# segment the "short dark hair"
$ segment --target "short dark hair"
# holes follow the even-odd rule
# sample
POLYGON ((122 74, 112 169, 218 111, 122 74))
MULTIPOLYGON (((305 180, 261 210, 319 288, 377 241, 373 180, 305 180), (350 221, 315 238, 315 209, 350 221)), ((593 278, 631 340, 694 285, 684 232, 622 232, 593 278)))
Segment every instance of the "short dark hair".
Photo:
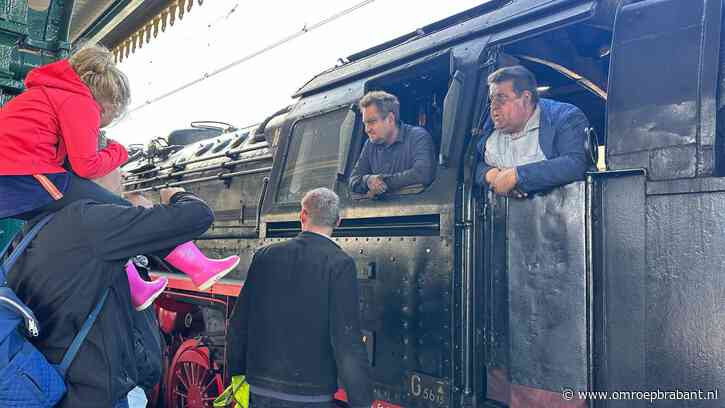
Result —
POLYGON ((361 110, 369 106, 374 105, 380 114, 384 119, 390 113, 394 114, 397 123, 400 119, 400 104, 398 99, 395 95, 382 91, 371 91, 364 95, 360 100, 358 104, 361 110))
POLYGON ((538 86, 536 79, 532 72, 520 65, 501 68, 490 74, 487 79, 488 84, 499 84, 508 81, 512 81, 512 87, 517 96, 519 96, 525 91, 531 92, 532 96, 532 102, 535 106, 539 101, 538 86))

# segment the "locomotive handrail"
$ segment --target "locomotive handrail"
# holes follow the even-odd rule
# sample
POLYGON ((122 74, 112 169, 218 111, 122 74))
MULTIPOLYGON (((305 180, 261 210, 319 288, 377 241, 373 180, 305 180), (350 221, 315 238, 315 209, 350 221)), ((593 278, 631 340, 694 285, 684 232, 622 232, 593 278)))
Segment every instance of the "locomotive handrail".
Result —
POLYGON ((620 169, 601 171, 588 171, 584 174, 588 176, 601 177, 611 177, 631 175, 637 174, 641 174, 646 177, 648 173, 646 168, 633 168, 629 169, 620 169))
POLYGON ((263 179, 263 185, 261 190, 257 208, 256 217, 256 222, 255 231, 258 236, 260 229, 261 217, 263 204, 266 193, 269 185, 270 179, 268 176, 263 179))
POLYGON ((177 187, 195 183, 216 180, 223 180, 239 176, 260 173, 272 171, 272 166, 262 168, 243 171, 226 173, 220 173, 216 175, 171 183, 133 190, 125 192, 129 194, 134 193, 141 193, 151 191, 157 191, 164 188, 177 187))
POLYGON ((262 156, 238 160, 233 160, 209 166, 197 168, 198 169, 185 170, 177 172, 173 172, 165 175, 162 175, 147 179, 139 179, 124 183, 123 187, 139 184, 170 179, 189 174, 197 173, 217 169, 227 169, 236 165, 271 159, 273 155, 266 155, 262 156))
POLYGON ((134 176, 138 177, 143 175, 160 171, 165 170, 172 169, 181 166, 186 166, 186 165, 217 158, 226 157, 234 158, 234 156, 251 151, 259 150, 269 147, 266 143, 258 146, 254 146, 236 150, 231 150, 224 153, 220 153, 176 164, 172 164, 134 174, 134 176))

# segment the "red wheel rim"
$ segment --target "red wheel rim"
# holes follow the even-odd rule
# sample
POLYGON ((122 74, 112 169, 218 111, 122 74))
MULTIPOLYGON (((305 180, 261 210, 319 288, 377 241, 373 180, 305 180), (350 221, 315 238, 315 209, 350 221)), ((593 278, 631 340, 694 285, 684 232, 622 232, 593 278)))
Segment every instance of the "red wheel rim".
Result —
POLYGON ((223 385, 221 376, 210 361, 208 348, 203 346, 195 338, 183 342, 175 354, 167 375, 166 400, 170 407, 179 408, 211 408, 214 400, 223 390, 223 385))

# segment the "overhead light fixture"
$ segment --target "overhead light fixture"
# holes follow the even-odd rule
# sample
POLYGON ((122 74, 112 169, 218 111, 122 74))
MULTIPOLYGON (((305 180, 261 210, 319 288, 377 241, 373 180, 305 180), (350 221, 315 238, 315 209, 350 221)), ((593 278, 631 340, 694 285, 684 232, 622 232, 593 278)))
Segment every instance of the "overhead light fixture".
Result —
POLYGON ((543 93, 549 91, 551 87, 549 86, 540 86, 536 88, 539 93, 543 93))

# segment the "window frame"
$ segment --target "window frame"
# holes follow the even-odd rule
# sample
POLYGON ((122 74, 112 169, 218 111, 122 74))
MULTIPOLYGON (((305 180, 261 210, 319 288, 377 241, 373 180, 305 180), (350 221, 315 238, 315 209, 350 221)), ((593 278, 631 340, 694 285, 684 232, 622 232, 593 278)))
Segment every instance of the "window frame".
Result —
MULTIPOLYGON (((283 158, 282 163, 279 168, 279 173, 275 185, 274 194, 272 202, 274 206, 286 206, 297 205, 298 201, 285 201, 280 199, 280 192, 286 173, 290 150, 295 136, 295 128, 302 122, 321 118, 327 115, 337 112, 345 113, 340 123, 340 128, 344 120, 347 112, 349 108, 349 104, 343 104, 331 107, 327 109, 298 117, 293 120, 289 127, 289 135, 285 141, 283 158)), ((331 186, 322 186, 337 192, 337 170, 338 166, 336 164, 332 172, 331 186)), ((337 163, 339 163, 339 146, 337 150, 337 163)))

